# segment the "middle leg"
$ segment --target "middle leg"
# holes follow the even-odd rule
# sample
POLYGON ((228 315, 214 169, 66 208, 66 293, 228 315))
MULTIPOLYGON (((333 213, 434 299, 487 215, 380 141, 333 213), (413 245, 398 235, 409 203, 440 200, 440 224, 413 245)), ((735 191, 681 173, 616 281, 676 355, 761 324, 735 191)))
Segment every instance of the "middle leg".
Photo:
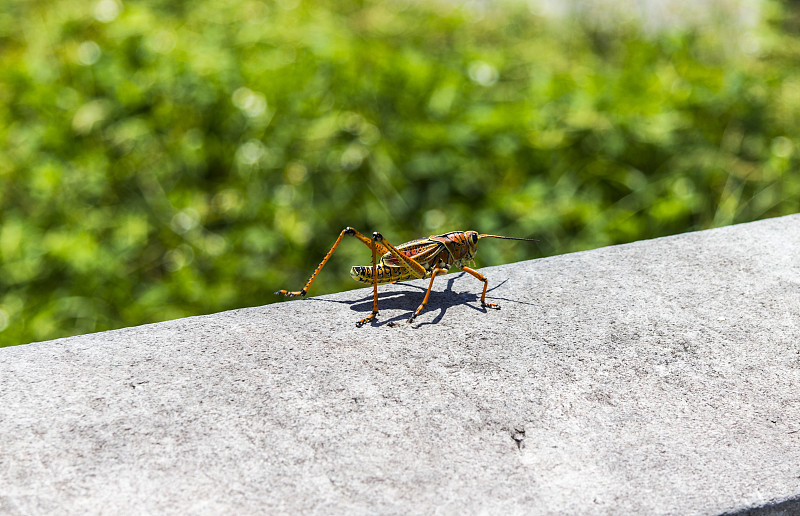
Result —
POLYGON ((448 272, 447 269, 437 267, 432 271, 431 276, 431 280, 422 302, 407 322, 411 324, 414 320, 424 308, 428 301, 431 291, 435 277, 439 274, 448 272))

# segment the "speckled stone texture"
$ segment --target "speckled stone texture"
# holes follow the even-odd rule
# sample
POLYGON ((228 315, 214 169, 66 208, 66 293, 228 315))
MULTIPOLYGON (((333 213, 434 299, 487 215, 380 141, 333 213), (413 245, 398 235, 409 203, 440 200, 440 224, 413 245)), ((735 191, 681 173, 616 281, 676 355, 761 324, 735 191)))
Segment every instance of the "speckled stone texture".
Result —
POLYGON ((483 269, 489 280, 489 300, 503 305, 500 312, 479 307, 480 281, 456 272, 438 279, 428 307, 412 326, 404 322, 421 300, 427 280, 380 287, 381 312, 375 325, 356 328, 354 323, 371 311, 371 288, 47 342, 0 349, 0 514, 477 514, 800 514, 800 214, 747 224, 483 269))

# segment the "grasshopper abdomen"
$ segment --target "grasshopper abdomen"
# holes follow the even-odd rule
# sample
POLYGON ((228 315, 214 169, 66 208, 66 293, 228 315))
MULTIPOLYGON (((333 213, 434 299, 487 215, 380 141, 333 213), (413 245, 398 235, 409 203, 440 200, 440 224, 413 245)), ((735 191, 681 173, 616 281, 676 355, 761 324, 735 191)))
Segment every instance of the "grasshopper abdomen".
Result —
MULTIPOLYGON (((376 283, 381 284, 392 283, 400 281, 405 281, 416 277, 406 269, 396 267, 386 266, 382 264, 376 264, 376 283)), ((373 270, 372 266, 353 266, 350 272, 350 276, 356 281, 369 285, 373 284, 373 270)))

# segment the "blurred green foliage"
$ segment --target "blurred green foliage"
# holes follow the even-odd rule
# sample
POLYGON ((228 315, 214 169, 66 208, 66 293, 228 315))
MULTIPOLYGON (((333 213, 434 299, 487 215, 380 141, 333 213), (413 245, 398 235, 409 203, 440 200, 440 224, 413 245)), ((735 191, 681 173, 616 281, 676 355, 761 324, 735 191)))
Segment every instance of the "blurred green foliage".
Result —
MULTIPOLYGON (((477 260, 487 265, 619 243, 800 211, 800 177, 797 173, 800 124, 800 42, 795 15, 780 4, 766 3, 766 22, 737 40, 711 30, 667 30, 651 36, 630 25, 601 30, 578 20, 546 21, 520 3, 477 12, 451 3, 229 0, 100 2, 54 1, 5 2, 0 18, 0 345, 22 343, 272 302, 277 288, 300 289, 342 228, 351 225, 366 233, 379 229, 392 243, 450 230, 467 229, 542 239, 538 247, 503 241, 483 242, 477 260)), ((359 286, 348 277, 348 267, 369 262, 369 251, 355 241, 345 243, 315 284, 312 295, 359 286)))

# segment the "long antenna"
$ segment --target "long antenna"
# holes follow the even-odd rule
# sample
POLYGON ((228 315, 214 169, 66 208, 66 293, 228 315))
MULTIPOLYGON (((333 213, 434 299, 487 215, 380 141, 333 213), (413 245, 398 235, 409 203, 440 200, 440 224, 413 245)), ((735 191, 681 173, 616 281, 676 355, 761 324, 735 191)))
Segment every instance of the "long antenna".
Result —
POLYGON ((539 240, 537 239, 523 238, 503 236, 494 235, 486 234, 479 234, 478 237, 479 239, 484 238, 492 238, 505 239, 523 241, 531 241, 538 242, 539 240))

